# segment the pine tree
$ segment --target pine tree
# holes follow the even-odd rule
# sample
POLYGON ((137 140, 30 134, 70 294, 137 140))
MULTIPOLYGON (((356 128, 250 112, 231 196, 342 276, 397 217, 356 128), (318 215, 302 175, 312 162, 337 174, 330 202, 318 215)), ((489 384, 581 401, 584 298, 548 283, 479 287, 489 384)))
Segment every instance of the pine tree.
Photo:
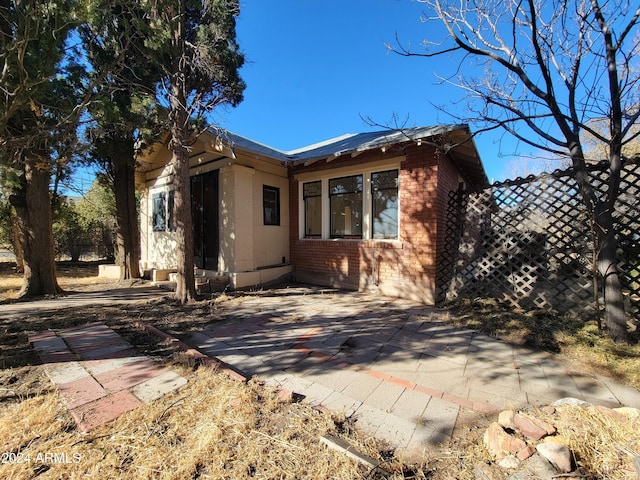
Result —
POLYGON ((178 266, 178 276, 175 296, 177 300, 183 303, 195 298, 194 259, 194 248, 190 201, 189 164, 190 145, 204 127, 207 113, 218 106, 226 104, 234 106, 240 102, 245 85, 238 74, 244 60, 235 38, 235 19, 239 12, 238 2, 234 0, 159 0, 143 4, 149 21, 146 45, 149 60, 160 68, 163 76, 162 93, 167 105, 170 135, 169 148, 172 154, 171 164, 174 177, 176 230, 178 266))
POLYGON ((71 61, 63 62, 69 34, 78 23, 78 6, 74 0, 47 1, 37 0, 11 1, 3 0, 0 9, 0 84, 2 88, 0 96, 0 160, 6 169, 12 169, 18 180, 11 188, 10 201, 15 210, 19 241, 24 257, 24 280, 20 297, 60 293, 55 271, 51 205, 49 191, 53 155, 61 145, 68 145, 81 109, 76 95, 80 69, 71 61))

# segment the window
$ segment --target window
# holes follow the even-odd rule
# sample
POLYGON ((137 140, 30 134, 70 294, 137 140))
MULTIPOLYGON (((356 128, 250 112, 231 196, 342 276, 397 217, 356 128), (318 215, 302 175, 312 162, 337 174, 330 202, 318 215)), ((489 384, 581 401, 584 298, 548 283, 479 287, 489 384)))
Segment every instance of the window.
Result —
POLYGON ((176 191, 172 190, 168 192, 167 209, 168 212, 167 219, 168 217, 167 226, 168 231, 172 232, 176 232, 175 219, 174 211, 175 199, 175 192, 176 191))
POLYGON ((264 225, 280 225, 280 195, 279 188, 265 185, 263 187, 263 203, 264 225))
POLYGON ((165 192, 160 192, 152 195, 152 227, 153 231, 165 231, 166 227, 166 213, 165 196, 165 192))
POLYGON ((345 172, 342 177, 329 178, 307 177, 309 181, 299 182, 299 238, 334 238, 376 240, 399 240, 400 210, 400 171, 399 162, 389 163, 375 171, 371 168, 345 172))
POLYGON ((155 193, 152 196, 152 230, 155 232, 165 232, 163 231, 175 232, 174 197, 174 190, 170 190, 172 191, 155 193))
POLYGON ((363 206, 362 201, 363 179, 362 175, 351 176, 333 179, 329 179, 329 191, 331 222, 331 237, 335 238, 346 237, 362 237, 362 212, 363 206))
POLYGON ((396 239, 398 236, 398 170, 392 170, 388 171, 371 173, 372 216, 372 238, 377 239, 396 239))
POLYGON ((304 235, 308 237, 313 236, 322 236, 322 181, 303 183, 304 214, 305 224, 304 235))

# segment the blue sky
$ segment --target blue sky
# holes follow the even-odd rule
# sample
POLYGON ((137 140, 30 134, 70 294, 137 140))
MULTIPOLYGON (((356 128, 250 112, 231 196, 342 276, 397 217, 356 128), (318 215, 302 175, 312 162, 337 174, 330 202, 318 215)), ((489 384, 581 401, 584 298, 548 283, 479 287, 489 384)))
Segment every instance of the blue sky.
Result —
MULTIPOLYGON (((408 126, 424 126, 455 121, 437 109, 432 104, 443 105, 449 112, 465 107, 462 91, 452 86, 439 84, 434 73, 447 74, 457 63, 454 58, 442 57, 435 59, 405 58, 387 50, 385 43, 395 44, 396 33, 404 44, 418 51, 428 29, 430 39, 444 38, 444 33, 435 22, 425 23, 421 21, 425 5, 411 0, 243 0, 237 27, 238 42, 247 59, 241 73, 247 85, 244 100, 237 108, 216 113, 214 123, 241 135, 283 150, 290 150, 347 133, 354 133, 378 129, 367 124, 361 117, 369 117, 379 124, 388 125, 395 115, 403 121, 408 118, 408 126)), ((476 143, 489 178, 502 179, 514 176, 513 158, 507 155, 516 151, 516 143, 498 133, 478 135, 476 143)))

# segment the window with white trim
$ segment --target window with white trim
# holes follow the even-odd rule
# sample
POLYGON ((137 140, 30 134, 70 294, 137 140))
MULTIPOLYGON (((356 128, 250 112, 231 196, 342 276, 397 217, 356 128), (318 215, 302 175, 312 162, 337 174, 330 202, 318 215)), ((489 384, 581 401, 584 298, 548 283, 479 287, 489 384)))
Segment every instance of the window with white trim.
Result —
POLYGON ((329 192, 331 223, 330 230, 332 238, 362 238, 363 196, 363 175, 353 175, 355 176, 342 177, 329 180, 329 192))
POLYGON ((398 239, 398 170, 390 170, 388 171, 371 173, 372 219, 372 239, 398 239))
POLYGON ((325 177, 300 183, 301 202, 299 208, 301 219, 299 232, 302 238, 335 238, 377 240, 394 240, 399 238, 399 169, 370 171, 337 177, 325 177))
POLYGON ((322 233, 322 181, 305 182, 303 185, 304 217, 304 237, 321 237, 322 233))

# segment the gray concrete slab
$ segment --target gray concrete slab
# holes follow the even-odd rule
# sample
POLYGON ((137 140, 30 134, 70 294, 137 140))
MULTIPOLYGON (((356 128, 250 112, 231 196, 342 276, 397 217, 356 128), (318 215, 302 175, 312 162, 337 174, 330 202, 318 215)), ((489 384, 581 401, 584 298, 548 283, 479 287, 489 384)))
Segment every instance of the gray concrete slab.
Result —
POLYGON ((57 384, 69 383, 82 378, 91 376, 88 371, 77 361, 72 362, 49 364, 45 364, 45 370, 51 381, 57 384))
POLYGON ((132 387, 131 392, 139 399, 143 402, 150 402, 160 398, 164 395, 173 391, 179 388, 187 383, 187 379, 173 371, 169 370, 153 378, 132 387))
POLYGON ((421 425, 426 426, 449 437, 452 435, 458 414, 461 407, 445 400, 437 398, 431 398, 428 403, 422 417, 421 425))
POLYGON ((405 388, 397 385, 391 384, 388 382, 384 382, 371 392, 371 394, 366 398, 365 402, 369 405, 386 412, 390 412, 393 406, 403 393, 405 388))
POLYGON ((297 392, 295 393, 300 393, 304 395, 306 401, 313 405, 326 405, 325 400, 331 395, 336 392, 330 388, 320 384, 313 382, 309 382, 309 387, 304 387, 300 390, 293 390, 297 392))
POLYGON ((634 388, 622 385, 600 375, 595 375, 613 394, 619 403, 625 406, 640 408, 640 399, 638 395, 638 391, 634 388))
POLYGON ((340 368, 336 368, 330 364, 325 368, 318 368, 313 371, 308 373, 306 377, 313 381, 324 385, 331 388, 337 392, 341 392, 351 385, 359 383, 366 375, 348 369, 340 368))
POLYGON ((432 398, 429 396, 414 390, 404 389, 404 390, 388 412, 396 416, 413 422, 421 425, 423 416, 428 404, 432 398))
POLYGON ((365 402, 372 392, 385 382, 381 379, 367 375, 361 375, 358 379, 343 389, 342 393, 363 402, 365 402))
POLYGON ((413 436, 417 426, 415 423, 388 413, 381 421, 375 433, 376 437, 388 442, 391 445, 402 450, 406 449, 410 441, 413 436))
POLYGON ((360 401, 336 391, 334 391, 322 401, 322 405, 329 409, 338 413, 343 413, 347 417, 351 417, 363 403, 360 401))

